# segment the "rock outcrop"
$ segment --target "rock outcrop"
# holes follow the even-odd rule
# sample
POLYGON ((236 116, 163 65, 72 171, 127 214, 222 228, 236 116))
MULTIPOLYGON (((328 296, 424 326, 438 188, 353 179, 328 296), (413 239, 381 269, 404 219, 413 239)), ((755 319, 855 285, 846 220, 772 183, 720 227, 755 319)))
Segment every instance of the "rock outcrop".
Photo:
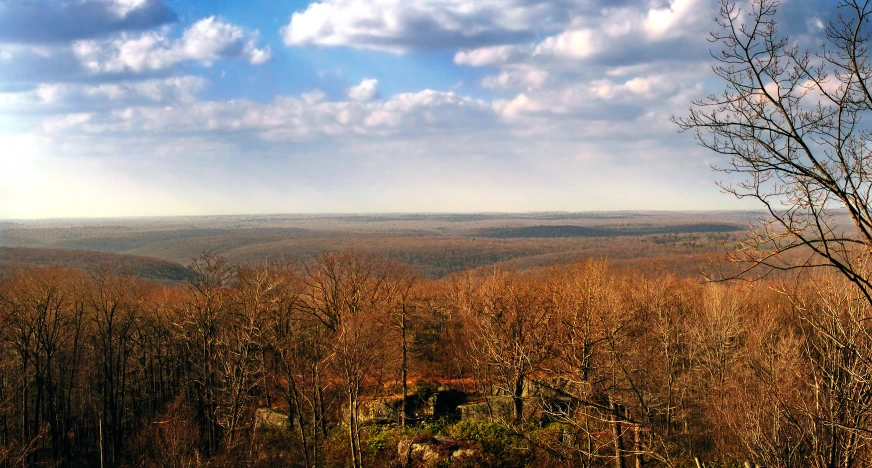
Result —
POLYGON ((566 397, 587 398, 590 394, 592 390, 589 382, 580 382, 571 380, 561 376, 556 376, 543 379, 535 379, 529 378, 525 380, 522 393, 522 397, 527 398, 562 399, 566 397))
POLYGON ((257 408, 255 422, 257 428, 284 429, 290 429, 291 427, 288 415, 270 408, 257 408))
MULTIPOLYGON (((441 386, 438 391, 433 392, 425 401, 420 395, 410 394, 407 398, 406 404, 407 414, 410 420, 433 419, 458 416, 457 407, 467 401, 467 394, 459 390, 441 386)), ((398 423, 401 419, 402 407, 402 397, 397 395, 361 400, 359 408, 360 424, 381 424, 398 423)), ((347 408, 343 409, 345 419, 348 420, 347 408)))
MULTIPOLYGON (((484 398, 480 401, 459 406, 458 409, 461 415, 461 420, 500 421, 506 422, 514 420, 514 399, 509 396, 490 396, 484 398)), ((522 418, 526 421, 541 421, 545 416, 545 410, 546 400, 539 398, 523 398, 523 413, 522 418)))
POLYGON ((390 396, 391 397, 376 398, 371 400, 361 401, 359 409, 360 424, 372 424, 395 423, 401 420, 402 404, 402 397, 390 396))
POLYGON ((460 461, 474 457, 477 453, 469 444, 442 436, 436 436, 419 440, 413 439, 401 440, 398 444, 398 460, 401 466, 405 467, 422 466, 435 466, 446 462, 460 461))
POLYGON ((437 419, 447 417, 457 416, 457 408, 467 401, 467 393, 446 387, 440 387, 427 401, 422 409, 423 416, 433 419, 437 419))

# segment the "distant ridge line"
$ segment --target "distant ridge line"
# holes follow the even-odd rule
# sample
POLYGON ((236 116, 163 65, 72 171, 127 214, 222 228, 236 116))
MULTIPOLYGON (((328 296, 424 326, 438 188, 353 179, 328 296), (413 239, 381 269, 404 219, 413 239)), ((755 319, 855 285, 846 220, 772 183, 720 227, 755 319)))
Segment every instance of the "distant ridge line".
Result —
POLYGON ((483 230, 477 235, 481 237, 500 238, 551 238, 574 237, 602 237, 633 236, 663 234, 718 233, 722 233, 742 231, 747 228, 739 225, 723 223, 694 223, 692 224, 652 227, 630 227, 626 228, 588 227, 567 225, 553 226, 531 226, 515 228, 507 228, 483 230))

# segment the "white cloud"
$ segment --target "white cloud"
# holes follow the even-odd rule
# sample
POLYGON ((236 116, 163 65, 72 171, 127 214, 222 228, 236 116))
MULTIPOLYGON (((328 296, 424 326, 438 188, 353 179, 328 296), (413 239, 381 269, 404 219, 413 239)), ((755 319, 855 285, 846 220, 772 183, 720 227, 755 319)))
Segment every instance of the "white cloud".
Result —
MULTIPOLYGON (((499 100, 494 102, 494 110, 510 121, 529 116, 547 116, 555 119, 578 116, 600 120, 622 120, 639 117, 645 109, 670 109, 675 112, 681 112, 682 108, 673 108, 667 103, 682 91, 682 107, 693 98, 689 96, 702 91, 699 85, 687 85, 684 80, 693 80, 692 76, 685 75, 678 73, 671 81, 660 75, 640 76, 621 82, 605 78, 596 78, 589 81, 526 90, 510 100, 499 100), (636 109, 628 116, 618 110, 636 109)), ((668 113, 663 118, 668 125, 668 113)))
POLYGON ((401 128, 405 131, 438 131, 447 127, 463 126, 469 120, 470 116, 490 114, 487 102, 459 96, 452 92, 442 92, 428 89, 415 93, 406 93, 397 95, 385 102, 368 108, 368 115, 364 118, 364 122, 367 127, 401 128))
POLYGON ((523 47, 511 45, 499 45, 458 51, 454 57, 454 63, 459 65, 476 66, 499 65, 521 57, 523 54, 523 47))
POLYGON ((518 66, 507 68, 497 75, 485 77, 482 81, 482 86, 486 88, 502 90, 509 89, 533 89, 542 87, 546 82, 550 75, 548 71, 535 67, 527 65, 518 65, 518 66))
POLYGON ((379 87, 379 83, 377 79, 365 78, 357 85, 351 88, 346 92, 349 98, 355 101, 368 101, 374 98, 378 93, 379 87))
POLYGON ((682 23, 687 20, 690 14, 694 9, 699 10, 696 0, 671 0, 668 6, 661 8, 653 8, 649 10, 646 16, 644 24, 646 32, 653 37, 660 38, 666 36, 680 35, 682 23))
POLYGON ((824 30, 826 26, 820 18, 816 17, 810 17, 807 21, 807 26, 810 31, 815 31, 819 32, 824 30))
POLYGON ((585 58, 612 49, 614 39, 632 37, 639 44, 648 41, 661 41, 699 32, 696 28, 688 30, 688 25, 697 25, 714 16, 713 6, 699 0, 637 0, 618 2, 603 0, 575 0, 555 1, 533 0, 414 0, 318 0, 308 5, 305 10, 293 13, 289 23, 281 30, 286 45, 340 46, 400 53, 416 50, 434 50, 457 49, 454 60, 456 64, 473 66, 494 65, 519 59, 518 52, 538 41, 538 52, 566 57, 585 58), (546 39, 535 41, 544 35, 546 39))
POLYGON ((624 86, 633 93, 641 95, 647 95, 658 89, 669 89, 666 85, 666 80, 661 76, 650 76, 646 77, 636 77, 624 83, 624 86))
POLYGON ((41 102, 48 104, 53 104, 60 100, 66 93, 66 88, 64 85, 40 83, 35 92, 36 95, 41 102))
POLYGON ((197 60, 210 64, 217 59, 228 56, 238 56, 246 59, 255 64, 262 64, 269 60, 271 53, 268 46, 261 48, 257 48, 257 43, 260 39, 258 31, 248 33, 238 26, 221 21, 213 16, 199 21, 185 31, 179 46, 185 53, 181 54, 188 59, 197 60))
POLYGON ((517 0, 480 0, 473 2, 465 0, 380 0, 375 2, 368 0, 322 0, 310 4, 305 11, 293 13, 289 23, 282 31, 285 45, 303 45, 340 46, 403 53, 413 50, 430 50, 518 42, 534 37, 532 27, 548 25, 557 5, 553 7, 546 3, 517 0))
POLYGON ((94 38, 123 31, 141 31, 171 23, 177 20, 176 14, 170 9, 165 0, 13 0, 0 2, 0 43, 23 44, 65 44, 75 40, 94 38))
POLYGON ((6 94, 16 97, 5 102, 6 112, 38 111, 49 112, 60 112, 71 109, 78 111, 90 109, 105 110, 106 106, 120 106, 154 104, 174 104, 194 102, 196 94, 205 87, 206 80, 201 77, 187 75, 160 79, 150 79, 134 81, 124 81, 93 84, 75 83, 41 83, 32 91, 6 94))
POLYGON ((196 61, 210 67, 217 59, 238 57, 244 59, 255 65, 266 63, 271 57, 270 46, 258 47, 260 37, 257 31, 249 32, 237 26, 225 22, 213 16, 198 21, 184 31, 181 38, 177 40, 170 39, 160 32, 151 31, 136 35, 124 34, 105 41, 88 40, 75 42, 72 47, 74 53, 85 68, 93 73, 104 73, 139 72, 165 69, 185 61, 196 61))
POLYGON ((597 31, 589 29, 579 29, 577 30, 568 30, 554 36, 549 37, 542 41, 537 47, 535 51, 536 54, 550 54, 567 57, 576 58, 584 58, 592 56, 602 50, 603 43, 610 39, 599 35, 597 31))
POLYGON ((502 100, 498 100, 494 102, 494 109, 499 113, 505 117, 512 118, 522 114, 526 114, 539 112, 543 110, 542 105, 539 101, 532 99, 524 93, 521 93, 512 100, 508 101, 502 100))
POLYGON ((298 97, 280 96, 266 104, 243 100, 216 102, 195 102, 177 106, 134 106, 99 114, 87 115, 74 114, 46 119, 42 127, 53 134, 67 130, 87 134, 196 134, 210 132, 249 132, 268 140, 309 140, 338 135, 404 135, 436 133, 453 129, 467 130, 475 126, 496 124, 497 120, 488 102, 460 96, 450 92, 424 90, 416 93, 399 94, 386 101, 326 101, 320 91, 305 93, 298 97))
MULTIPOLYGON (((576 16, 564 31, 546 38, 536 46, 534 54, 576 59, 588 59, 599 56, 625 56, 636 51, 637 60, 651 59, 642 52, 648 47, 654 47, 661 42, 687 37, 699 37, 708 26, 703 20, 714 16, 713 6, 697 0, 670 0, 667 5, 659 6, 660 2, 652 4, 607 7, 601 10, 599 15, 576 16)), ((661 50, 661 54, 680 56, 694 48, 682 47, 677 49, 661 50)))
POLYGON ((44 121, 42 128, 45 133, 51 134, 68 130, 84 130, 84 125, 92 119, 92 114, 86 113, 73 113, 67 115, 56 117, 52 117, 44 121))
POLYGON ((321 90, 317 90, 317 89, 312 91, 301 94, 301 98, 303 102, 309 105, 312 105, 323 100, 326 95, 321 90))
POLYGON ((144 7, 148 2, 150 0, 110 0, 106 3, 109 3, 113 11, 120 17, 124 17, 132 12, 144 7))
POLYGON ((272 57, 271 49, 267 46, 263 48, 254 48, 250 53, 249 58, 249 62, 254 65, 261 65, 267 63, 272 57))

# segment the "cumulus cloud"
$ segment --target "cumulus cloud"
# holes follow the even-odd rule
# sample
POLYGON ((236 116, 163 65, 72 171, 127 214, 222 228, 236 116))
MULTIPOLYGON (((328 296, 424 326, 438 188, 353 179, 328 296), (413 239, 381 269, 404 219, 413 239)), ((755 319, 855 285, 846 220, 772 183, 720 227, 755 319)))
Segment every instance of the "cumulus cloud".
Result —
POLYGON ((70 129, 82 133, 117 135, 128 134, 149 134, 178 135, 217 132, 224 134, 252 133, 266 140, 309 140, 338 135, 417 135, 467 129, 487 123, 497 124, 497 118, 488 102, 441 91, 425 90, 419 92, 400 94, 386 101, 327 101, 321 92, 304 93, 298 97, 280 96, 267 104, 241 100, 189 103, 182 106, 136 106, 88 114, 86 119, 78 113, 45 119, 42 127, 55 133, 70 129))
POLYGON ((242 28, 225 22, 213 16, 199 21, 185 31, 180 42, 174 45, 180 55, 191 60, 197 60, 209 64, 220 58, 236 56, 249 60, 253 64, 262 64, 269 60, 271 56, 269 47, 258 48, 257 43, 261 40, 258 31, 246 32, 242 28))
POLYGON ((76 106, 80 108, 108 103, 114 105, 127 105, 141 103, 190 103, 195 99, 195 95, 205 87, 205 78, 194 76, 177 76, 164 79, 150 79, 135 81, 118 82, 94 84, 40 84, 36 91, 39 102, 50 105, 67 105, 76 106))
POLYGON ((355 101, 368 101, 374 98, 378 94, 379 84, 378 80, 369 78, 365 78, 357 85, 351 88, 346 92, 349 98, 355 101))
MULTIPOLYGON (((663 69, 685 68, 690 64, 707 64, 709 43, 705 40, 715 6, 699 0, 624 0, 619 2, 592 0, 573 4, 574 8, 565 11, 557 31, 538 30, 537 38, 524 42, 459 49, 452 60, 456 65, 497 68, 498 72, 489 74, 479 82, 483 88, 501 91, 515 91, 519 100, 506 108, 510 114, 521 113, 527 108, 539 113, 551 105, 539 105, 536 91, 548 86, 552 95, 564 94, 571 96, 590 94, 595 100, 633 92, 623 81, 662 73, 663 69), (606 76, 615 81, 603 80, 606 76)), ((695 79, 700 79, 708 70, 708 66, 697 69, 695 79)), ((638 89, 646 83, 634 82, 630 86, 638 89)), ((556 102, 557 108, 567 108, 564 102, 556 102)))
POLYGON ((485 77, 482 81, 482 86, 486 88, 501 90, 512 89, 533 89, 542 87, 547 81, 550 75, 549 71, 528 65, 519 65, 512 67, 507 67, 500 74, 485 77))
POLYGON ((43 123, 42 128, 45 133, 51 134, 67 130, 85 130, 84 125, 90 121, 92 117, 92 115, 88 113, 73 113, 66 115, 48 118, 43 123))
POLYGON ((482 66, 504 64, 523 57, 525 48, 523 46, 509 45, 498 45, 458 51, 454 57, 454 63, 458 65, 476 66, 482 66))
POLYGON ((93 73, 106 73, 139 72, 165 69, 185 61, 196 61, 210 67, 216 60, 223 58, 242 58, 257 66, 270 60, 271 54, 269 46, 258 47, 260 37, 257 31, 250 32, 213 16, 198 21, 184 31, 181 38, 174 40, 159 32, 151 31, 136 35, 125 34, 103 41, 94 40, 78 41, 73 46, 73 52, 87 70, 93 73))
POLYGON ((534 27, 554 28, 553 22, 560 17, 553 14, 555 10, 567 8, 569 2, 554 2, 522 0, 481 0, 474 2, 463 0, 383 0, 376 2, 365 0, 323 0, 310 4, 305 11, 294 13, 282 32, 286 45, 344 46, 362 49, 371 49, 403 54, 413 50, 432 50, 474 47, 521 42, 535 37, 534 27))
POLYGON ((598 16, 582 16, 574 18, 564 31, 546 38, 537 45, 533 54, 575 59, 588 59, 598 56, 605 56, 610 60, 631 57, 636 60, 649 60, 654 57, 672 56, 677 57, 694 53, 703 46, 709 46, 702 41, 677 47, 666 47, 664 41, 691 38, 701 39, 708 26, 704 20, 715 16, 714 5, 700 0, 672 0, 666 5, 619 5, 603 9, 598 16), (647 52, 656 48, 662 49, 653 56, 647 52))
POLYGON ((601 50, 603 46, 610 38, 598 36, 598 31, 591 29, 571 29, 554 36, 548 37, 538 45, 535 51, 536 54, 552 54, 572 58, 584 58, 592 56, 601 50))
POLYGON ((164 0, 15 0, 0 2, 0 43, 27 44, 51 44, 93 38, 121 31, 145 30, 177 21, 176 14, 169 8, 164 0))
POLYGON ((34 93, 38 100, 43 103, 53 104, 61 100, 66 93, 66 87, 63 85, 41 83, 37 88, 34 93))
POLYGON ((321 101, 326 97, 325 93, 322 91, 317 89, 308 92, 302 93, 300 97, 303 102, 309 105, 311 105, 321 101))
POLYGON ((177 76, 167 78, 99 83, 41 83, 32 90, 10 93, 0 93, 0 127, 4 126, 5 117, 13 117, 17 126, 24 128, 37 128, 55 134, 63 132, 88 132, 100 130, 108 121, 115 120, 137 108, 144 107, 175 107, 191 105, 196 102, 196 95, 206 86, 206 80, 196 76, 177 76))
POLYGON ((699 10, 699 5, 695 5, 696 0, 672 0, 668 5, 658 8, 651 8, 647 13, 644 23, 644 29, 646 33, 653 37, 660 38, 664 36, 681 34, 681 26, 690 18, 694 10, 699 10))
POLYGON ((595 119, 599 121, 619 121, 634 120, 655 108, 662 117, 665 125, 668 125, 670 112, 681 112, 692 97, 702 92, 701 84, 695 82, 695 75, 679 71, 668 79, 661 75, 639 76, 622 81, 606 78, 596 78, 588 81, 538 89, 528 89, 511 99, 494 101, 494 110, 504 118, 511 121, 529 117, 536 117, 548 119, 595 119))
POLYGON ((535 49, 539 52, 571 57, 588 57, 607 50, 611 40, 630 37, 637 41, 665 40, 699 32, 686 27, 713 17, 714 7, 700 0, 623 0, 619 2, 604 0, 483 0, 472 2, 461 0, 382 0, 375 2, 364 0, 319 0, 309 5, 305 10, 294 13, 282 32, 285 45, 341 46, 399 53, 422 50, 457 50, 454 60, 456 64, 474 66, 492 65, 519 60, 538 38, 545 37, 535 49))

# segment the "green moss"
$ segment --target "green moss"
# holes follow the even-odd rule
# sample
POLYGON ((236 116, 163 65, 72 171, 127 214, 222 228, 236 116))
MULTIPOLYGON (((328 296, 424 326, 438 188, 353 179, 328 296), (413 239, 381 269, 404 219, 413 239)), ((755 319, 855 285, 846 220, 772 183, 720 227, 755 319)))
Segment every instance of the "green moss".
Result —
POLYGON ((519 436, 509 427, 501 423, 484 421, 462 421, 452 426, 448 427, 446 432, 448 436, 460 440, 470 442, 477 452, 476 456, 453 466, 484 467, 520 467, 529 466, 533 459, 534 453, 533 449, 525 439, 519 436))

